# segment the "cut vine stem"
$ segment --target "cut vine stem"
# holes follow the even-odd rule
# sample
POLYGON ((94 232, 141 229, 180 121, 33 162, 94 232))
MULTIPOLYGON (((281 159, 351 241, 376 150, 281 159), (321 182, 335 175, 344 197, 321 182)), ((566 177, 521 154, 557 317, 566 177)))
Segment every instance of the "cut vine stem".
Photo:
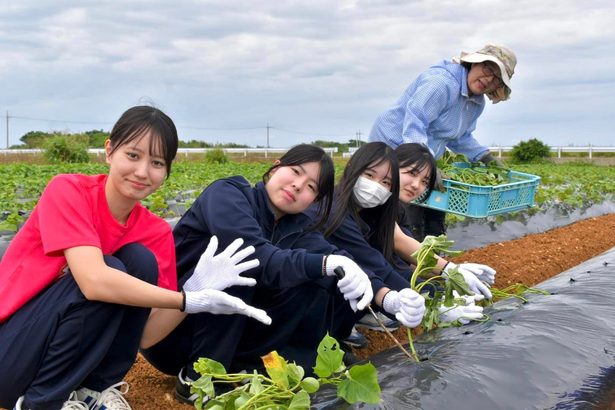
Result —
MULTIPOLYGON (((414 354, 414 357, 409 353, 395 337, 386 327, 373 310, 370 305, 366 305, 368 310, 379 324, 387 335, 397 346, 400 350, 412 360, 420 361, 416 353, 411 339, 410 339, 410 345, 414 354)), ((345 278, 345 272, 343 268, 339 266, 334 269, 334 273, 338 280, 345 278)))
MULTIPOLYGON (((376 314, 373 310, 370 305, 366 307, 379 324, 387 335, 397 346, 402 352, 412 360, 419 361, 413 346, 412 343, 410 345, 413 351, 414 356, 411 355, 403 346, 392 333, 388 330, 384 324, 376 314)), ((411 338, 410 341, 411 342, 411 338)))

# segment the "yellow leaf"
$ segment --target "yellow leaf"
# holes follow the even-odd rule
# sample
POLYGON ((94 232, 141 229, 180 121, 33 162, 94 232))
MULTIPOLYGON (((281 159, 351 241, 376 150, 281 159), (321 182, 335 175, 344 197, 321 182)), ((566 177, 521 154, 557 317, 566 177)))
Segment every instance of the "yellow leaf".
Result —
POLYGON ((279 355, 276 351, 273 351, 268 354, 261 357, 267 372, 273 381, 277 384, 285 388, 289 387, 288 386, 288 380, 287 363, 285 359, 279 355))

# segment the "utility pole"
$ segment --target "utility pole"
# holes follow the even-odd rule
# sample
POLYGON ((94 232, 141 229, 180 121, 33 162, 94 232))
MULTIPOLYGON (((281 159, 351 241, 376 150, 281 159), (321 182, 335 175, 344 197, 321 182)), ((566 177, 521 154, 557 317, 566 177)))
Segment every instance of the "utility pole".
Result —
POLYGON ((269 137, 269 133, 270 127, 268 122, 267 124, 267 141, 266 148, 270 148, 269 137))
POLYGON ((9 113, 7 109, 6 114, 6 149, 9 149, 9 113))
POLYGON ((362 133, 359 131, 357 132, 356 133, 356 145, 358 149, 360 145, 360 141, 361 135, 362 133))

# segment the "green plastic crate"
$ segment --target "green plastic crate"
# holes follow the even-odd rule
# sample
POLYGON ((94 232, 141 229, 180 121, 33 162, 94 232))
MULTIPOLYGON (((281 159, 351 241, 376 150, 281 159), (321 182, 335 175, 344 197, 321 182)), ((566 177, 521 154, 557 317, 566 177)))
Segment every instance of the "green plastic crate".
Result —
MULTIPOLYGON (((507 175, 509 183, 492 186, 482 186, 464 183, 447 179, 442 180, 446 192, 434 190, 426 201, 417 205, 452 213, 467 217, 478 218, 525 209, 534 205, 535 190, 540 182, 540 176, 510 170, 507 175)), ((468 167, 470 164, 454 164, 459 167, 468 167)))

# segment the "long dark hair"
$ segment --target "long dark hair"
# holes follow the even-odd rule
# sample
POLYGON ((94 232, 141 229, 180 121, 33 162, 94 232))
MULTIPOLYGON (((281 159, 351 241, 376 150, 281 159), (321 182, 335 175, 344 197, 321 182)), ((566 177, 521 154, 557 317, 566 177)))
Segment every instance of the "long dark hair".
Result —
POLYGON ((385 203, 376 207, 364 210, 365 214, 370 216, 375 223, 376 229, 372 236, 380 247, 385 258, 389 261, 393 261, 394 246, 393 239, 395 224, 397 217, 399 197, 399 169, 397 156, 392 148, 381 142, 371 142, 364 145, 355 152, 345 167, 343 174, 335 189, 335 207, 331 222, 324 235, 329 236, 339 228, 347 212, 359 223, 365 223, 359 214, 362 209, 355 197, 353 191, 357 180, 367 168, 387 162, 390 164, 391 178, 391 195, 385 203))
POLYGON ((427 167, 430 169, 429 178, 429 182, 426 191, 418 198, 418 202, 422 202, 428 198, 435 185, 437 167, 435 159, 427 147, 424 145, 416 143, 406 143, 399 146, 395 149, 400 169, 408 167, 412 167, 410 171, 420 173, 427 167))
POLYGON ((264 173, 262 178, 264 183, 268 181, 272 170, 281 167, 299 165, 310 162, 317 162, 320 166, 319 178, 317 183, 318 187, 318 194, 315 200, 317 207, 317 218, 311 229, 320 229, 324 224, 328 218, 332 207, 334 187, 334 166, 333 161, 329 155, 321 148, 310 144, 300 144, 293 147, 280 158, 278 163, 272 166, 264 173))
POLYGON ((161 154, 165 161, 167 173, 166 178, 170 175, 172 162, 176 155, 178 147, 178 136, 176 128, 170 117, 157 108, 149 106, 135 106, 125 111, 115 124, 110 134, 111 149, 110 154, 117 150, 120 146, 142 138, 147 132, 151 132, 152 138, 149 149, 151 155, 156 155, 161 154))

